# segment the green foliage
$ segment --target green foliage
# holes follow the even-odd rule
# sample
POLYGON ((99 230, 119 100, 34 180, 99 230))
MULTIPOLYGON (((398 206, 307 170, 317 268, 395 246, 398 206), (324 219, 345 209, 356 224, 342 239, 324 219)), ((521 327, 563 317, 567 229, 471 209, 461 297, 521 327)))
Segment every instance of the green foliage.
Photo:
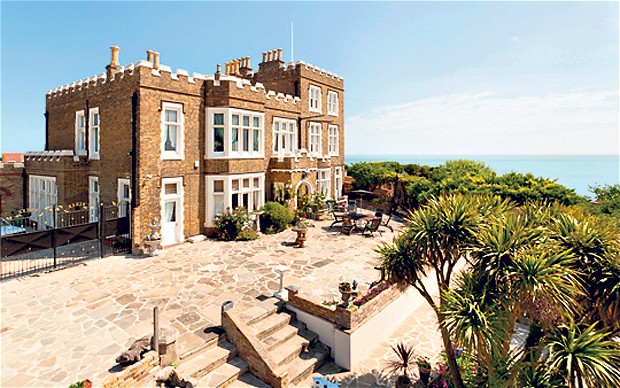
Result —
POLYGON ((620 225, 620 184, 610 185, 590 187, 590 189, 595 195, 595 202, 586 205, 587 209, 594 214, 607 217, 612 218, 619 227, 620 225))
POLYGON ((253 228, 250 227, 249 214, 245 208, 238 208, 231 212, 228 212, 218 217, 215 223, 216 231, 216 235, 219 240, 227 241, 240 240, 253 240, 259 237, 256 233, 246 231, 253 228))
POLYGON ((358 162, 347 167, 347 173, 354 178, 353 187, 356 189, 373 190, 381 184, 396 180, 399 173, 403 171, 402 166, 396 162, 358 162))
MULTIPOLYGON (((512 172, 499 176, 488 166, 481 162, 466 160, 451 160, 437 167, 432 167, 413 164, 401 165, 395 162, 355 163, 348 167, 348 175, 354 178, 353 187, 357 189, 373 190, 381 184, 394 183, 398 186, 396 202, 406 209, 413 210, 427 203, 432 197, 443 194, 452 194, 456 193, 469 194, 496 195, 511 200, 520 205, 533 201, 557 202, 564 205, 587 204, 586 199, 577 195, 573 190, 567 188, 553 180, 534 176, 530 173, 524 174, 512 172)), ((620 220, 620 185, 597 189, 601 198, 612 198, 597 210, 602 214, 616 214, 620 220)))
POLYGON ((326 196, 322 193, 316 192, 312 194, 307 194, 302 196, 298 198, 298 205, 296 211, 296 216, 299 218, 312 218, 319 214, 319 210, 327 209, 326 196))
POLYGON ((263 212, 260 217, 261 230, 265 233, 269 234, 278 233, 284 231, 293 220, 293 214, 289 208, 277 202, 267 202, 261 209, 263 212))
POLYGON ((69 387, 70 388, 84 388, 86 383, 84 380, 82 380, 75 383, 70 384, 69 387))

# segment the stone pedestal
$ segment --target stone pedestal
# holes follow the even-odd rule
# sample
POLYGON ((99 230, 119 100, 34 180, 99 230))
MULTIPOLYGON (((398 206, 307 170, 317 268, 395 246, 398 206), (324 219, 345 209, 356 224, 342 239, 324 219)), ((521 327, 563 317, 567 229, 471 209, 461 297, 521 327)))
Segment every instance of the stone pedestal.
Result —
MULTIPOLYGON (((170 364, 171 362, 175 364, 179 362, 179 358, 177 350, 176 344, 179 334, 178 330, 170 328, 159 328, 159 342, 158 351, 160 358, 160 366, 164 367, 170 364)), ((151 342, 155 339, 151 338, 151 342)))

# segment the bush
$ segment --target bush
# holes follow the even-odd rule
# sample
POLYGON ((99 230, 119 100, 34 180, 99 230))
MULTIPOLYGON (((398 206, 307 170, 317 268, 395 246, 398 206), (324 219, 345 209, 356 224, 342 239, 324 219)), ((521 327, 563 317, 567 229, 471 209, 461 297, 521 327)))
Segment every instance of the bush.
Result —
POLYGON ((219 240, 227 241, 240 240, 246 241, 256 239, 258 236, 255 231, 251 227, 249 221, 249 216, 247 210, 244 208, 236 208, 233 212, 229 212, 219 217, 216 221, 216 235, 219 240))
POLYGON ((276 202, 267 202, 262 208, 263 213, 260 218, 261 232, 270 234, 284 231, 293 220, 293 213, 285 206, 276 202))

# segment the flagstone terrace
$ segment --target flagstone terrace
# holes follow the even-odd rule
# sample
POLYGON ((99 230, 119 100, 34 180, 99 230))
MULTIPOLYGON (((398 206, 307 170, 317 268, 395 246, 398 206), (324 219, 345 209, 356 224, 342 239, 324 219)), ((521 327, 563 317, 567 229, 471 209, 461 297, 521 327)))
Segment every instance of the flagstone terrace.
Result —
MULTIPOLYGON (((318 221, 314 228, 308 228, 306 246, 301 249, 293 244, 296 234, 290 230, 274 235, 262 235, 258 240, 245 242, 223 242, 210 240, 192 244, 186 243, 165 250, 155 257, 113 256, 60 271, 0 283, 1 299, 1 386, 66 386, 75 381, 88 378, 99 384, 114 372, 115 358, 135 340, 152 332, 152 308, 158 305, 162 322, 180 331, 178 343, 180 353, 204 341, 205 329, 220 325, 220 305, 226 301, 234 301, 237 306, 250 305, 263 296, 272 296, 279 288, 279 275, 275 267, 285 264, 289 269, 284 276, 284 284, 300 286, 305 296, 319 302, 339 296, 338 282, 357 280, 362 291, 381 276, 375 268, 378 255, 372 249, 379 243, 389 241, 398 233, 403 225, 395 223, 395 232, 386 231, 382 236, 341 235, 338 228, 330 228, 331 221, 318 221)), ((440 341, 428 310, 422 305, 416 313, 397 329, 392 342, 399 340, 412 341, 420 351, 432 357, 439 349, 440 341)), ((365 379, 376 381, 379 375, 367 372, 373 369, 380 370, 385 359, 391 356, 388 343, 378 344, 371 357, 356 370, 335 376, 344 380, 354 378, 363 386, 365 379)))

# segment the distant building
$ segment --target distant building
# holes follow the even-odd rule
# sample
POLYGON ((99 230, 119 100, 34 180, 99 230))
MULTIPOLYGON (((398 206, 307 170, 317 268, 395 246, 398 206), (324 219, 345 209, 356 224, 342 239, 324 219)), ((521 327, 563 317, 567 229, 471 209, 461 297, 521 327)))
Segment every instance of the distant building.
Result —
POLYGON ((0 217, 6 217, 19 210, 24 207, 24 153, 2 153, 2 162, 0 162, 0 217))
POLYGON ((46 100, 46 151, 26 153, 27 207, 39 209, 55 204, 86 202, 92 206, 91 219, 97 219, 97 204, 116 202, 121 209, 131 208, 133 248, 138 249, 150 230, 148 226, 154 218, 161 220, 162 245, 170 245, 207 231, 213 226, 216 215, 241 206, 251 210, 258 209, 287 184, 298 194, 319 191, 332 198, 341 196, 344 172, 344 82, 341 77, 303 62, 284 64, 280 50, 265 52, 257 72, 251 69, 249 56, 228 62, 222 74, 218 64, 216 74, 204 75, 179 69, 175 72, 159 62, 159 53, 147 50, 147 59, 122 67, 118 62, 119 47, 112 47, 112 59, 105 72, 49 91, 46 100))

